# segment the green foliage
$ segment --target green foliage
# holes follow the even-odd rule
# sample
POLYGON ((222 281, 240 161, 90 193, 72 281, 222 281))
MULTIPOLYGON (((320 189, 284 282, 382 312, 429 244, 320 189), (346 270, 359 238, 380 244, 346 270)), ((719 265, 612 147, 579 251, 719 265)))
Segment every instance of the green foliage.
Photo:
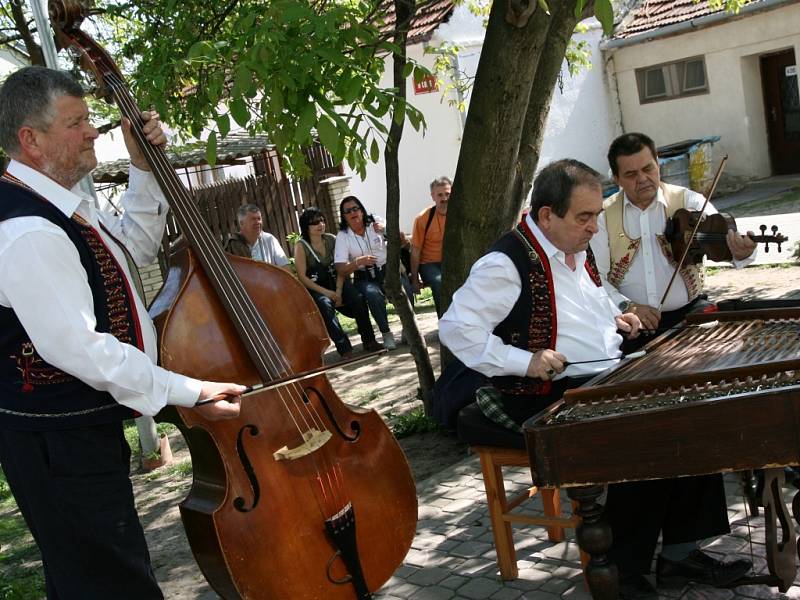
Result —
MULTIPOLYGON (((6 492, 0 501, 0 547, 2 551, 0 555, 0 600, 28 600, 34 598, 42 598, 46 595, 43 573, 41 568, 39 551, 10 493, 6 492)), ((0 471, 0 481, 7 491, 5 479, 0 471)))
POLYGON ((800 240, 799 240, 794 243, 794 245, 792 254, 792 258, 796 264, 800 264, 800 240))
POLYGON ((400 438, 407 437, 416 433, 422 433, 439 429, 438 423, 424 413, 424 408, 420 406, 396 417, 390 423, 391 428, 396 438, 400 438))
MULTIPOLYGON (((346 160, 352 168, 363 175, 368 161, 378 159, 375 149, 388 133, 382 118, 391 109, 416 127, 425 126, 420 111, 398 97, 395 90, 379 85, 385 66, 384 57, 395 49, 380 32, 376 0, 347 0, 324 4, 307 0, 242 0, 221 6, 195 0, 180 2, 162 1, 114 7, 113 12, 141 22, 141 31, 123 47, 124 57, 139 59, 135 74, 137 96, 142 105, 152 104, 181 130, 197 137, 209 124, 213 130, 207 151, 212 161, 216 145, 235 124, 253 133, 267 133, 294 171, 305 170, 304 149, 316 134, 336 160, 346 160)), ((420 67, 412 63, 408 76, 420 67)))

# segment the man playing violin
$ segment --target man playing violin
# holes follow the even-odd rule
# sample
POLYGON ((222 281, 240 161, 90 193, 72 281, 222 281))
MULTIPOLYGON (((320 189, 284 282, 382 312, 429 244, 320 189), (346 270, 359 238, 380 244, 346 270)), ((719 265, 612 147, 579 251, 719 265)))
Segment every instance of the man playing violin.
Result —
MULTIPOLYGON (((642 133, 628 133, 615 139, 608 150, 608 159, 615 182, 623 189, 604 202, 604 212, 598 220, 598 231, 591 243, 603 283, 612 298, 622 309, 633 311, 639 316, 645 329, 669 328, 682 321, 687 313, 700 310, 708 305, 703 294, 703 264, 686 264, 682 266, 663 302, 663 307, 659 306, 680 257, 674 257, 664 234, 667 221, 678 209, 700 211, 706 199, 702 195, 682 187, 661 182, 655 145, 652 139, 642 133)), ((756 244, 750 238, 729 230, 727 240, 736 268, 745 266, 754 260, 756 244)), ((705 214, 716 214, 716 210, 709 202, 705 208, 705 214)))
MULTIPOLYGON (((66 73, 40 67, 26 67, 9 76, 0 89, 0 145, 12 159, 0 183, 0 465, 42 555, 48 599, 163 599, 154 577, 129 478, 130 451, 123 434, 122 420, 141 414, 153 415, 167 404, 191 407, 201 400, 219 396, 229 398, 195 408, 207 419, 233 418, 239 414, 239 396, 245 388, 236 384, 198 381, 158 367, 155 331, 143 302, 134 289, 135 264, 149 265, 156 257, 168 207, 131 132, 132 124, 123 120, 123 134, 131 158, 130 186, 123 200, 124 214, 118 218, 95 209, 92 199, 76 186, 97 164, 93 144, 99 133, 90 123, 82 88, 66 73)), ((147 141, 157 147, 167 143, 156 114, 143 112, 141 128, 147 141)))

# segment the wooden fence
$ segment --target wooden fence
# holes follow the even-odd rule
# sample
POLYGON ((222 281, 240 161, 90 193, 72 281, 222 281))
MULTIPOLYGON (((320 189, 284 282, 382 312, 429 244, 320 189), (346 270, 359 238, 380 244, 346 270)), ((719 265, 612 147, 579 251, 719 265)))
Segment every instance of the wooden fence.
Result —
MULTIPOLYGON (((247 204, 253 204, 261 208, 264 230, 276 236, 288 255, 292 256, 292 249, 287 241, 287 235, 299 231, 299 216, 305 208, 315 206, 321 208, 332 230, 338 221, 338 214, 335 215, 325 187, 319 183, 323 179, 342 174, 342 166, 334 164, 331 155, 318 143, 306 150, 307 160, 312 169, 312 175, 303 179, 293 179, 287 176, 281 167, 281 159, 276 150, 269 150, 254 158, 253 162, 256 175, 238 179, 229 179, 192 189, 199 213, 222 246, 230 234, 239 231, 236 215, 238 207, 247 204)), ((180 229, 171 214, 168 220, 165 247, 180 235, 180 229)))

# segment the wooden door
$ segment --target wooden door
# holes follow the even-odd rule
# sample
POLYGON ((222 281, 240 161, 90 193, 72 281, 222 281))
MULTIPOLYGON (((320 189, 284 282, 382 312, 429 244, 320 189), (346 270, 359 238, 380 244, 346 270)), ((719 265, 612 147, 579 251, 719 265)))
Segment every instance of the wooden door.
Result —
POLYGON ((761 67, 770 155, 773 171, 776 175, 800 172, 800 95, 798 91, 798 78, 794 50, 790 50, 761 57, 761 67))

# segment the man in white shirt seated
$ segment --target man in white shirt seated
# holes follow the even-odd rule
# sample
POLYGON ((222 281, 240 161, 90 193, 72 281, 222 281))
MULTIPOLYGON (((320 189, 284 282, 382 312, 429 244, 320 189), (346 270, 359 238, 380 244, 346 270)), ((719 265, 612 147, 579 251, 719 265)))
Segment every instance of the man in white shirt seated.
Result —
MULTIPOLYGON (((518 425, 560 398, 565 390, 579 385, 614 364, 621 355, 619 330, 635 338, 641 324, 636 314, 622 313, 603 287, 588 242, 597 231, 603 203, 598 174, 579 161, 567 159, 550 164, 538 174, 534 183, 530 211, 516 228, 499 239, 473 266, 466 282, 454 295, 450 306, 439 322, 440 340, 467 366, 489 377, 502 412, 518 425), (608 362, 577 363, 602 359, 608 362)), ((745 561, 723 564, 697 550, 696 540, 729 532, 722 476, 712 476, 610 485, 606 510, 615 540, 610 555, 620 569, 620 597, 625 598, 657 598, 654 587, 644 576, 649 573, 659 534, 663 530, 665 546, 659 559, 659 583, 678 586, 689 580, 723 585, 740 577, 751 565, 745 561)))
MULTIPOLYGON (((680 208, 699 212, 705 201, 704 196, 683 187, 667 184, 661 181, 655 145, 652 139, 642 133, 629 133, 615 139, 608 150, 608 160, 615 181, 622 190, 604 202, 604 212, 597 221, 599 229, 591 244, 604 285, 612 298, 622 309, 636 312, 646 329, 669 328, 680 322, 688 312, 700 310, 708 305, 703 294, 703 264, 683 264, 664 301, 663 308, 659 306, 680 257, 673 257, 670 246, 664 235, 667 220, 680 208)), ((746 266, 755 258, 755 243, 748 237, 729 230, 727 240, 736 267, 746 266)), ((704 214, 716 214, 716 210, 709 202, 704 214)))
POLYGON ((289 268, 290 262, 277 238, 268 232, 263 231, 263 221, 261 211, 257 205, 248 204, 238 207, 237 218, 240 229, 239 233, 231 238, 226 246, 226 250, 232 253, 275 265, 279 267, 289 268))
MULTIPOLYGON (((140 414, 154 415, 167 404, 191 408, 200 400, 228 397, 193 409, 207 419, 233 418, 239 415, 238 397, 244 386, 199 381, 158 367, 155 329, 142 299, 135 293, 128 256, 143 266, 154 262, 169 208, 143 154, 134 142, 129 121, 123 118, 123 134, 131 158, 130 185, 122 201, 125 213, 119 218, 100 212, 77 185, 98 164, 93 147, 99 132, 91 124, 82 88, 66 73, 40 67, 26 67, 10 75, 0 87, 0 145, 12 159, 0 181, 0 464, 20 510, 41 552, 48 598, 102 598, 152 600, 164 598, 154 577, 129 478, 130 450, 123 434, 123 420, 140 414)), ((146 142, 160 147, 167 142, 156 114, 142 112, 142 131, 146 142)))

